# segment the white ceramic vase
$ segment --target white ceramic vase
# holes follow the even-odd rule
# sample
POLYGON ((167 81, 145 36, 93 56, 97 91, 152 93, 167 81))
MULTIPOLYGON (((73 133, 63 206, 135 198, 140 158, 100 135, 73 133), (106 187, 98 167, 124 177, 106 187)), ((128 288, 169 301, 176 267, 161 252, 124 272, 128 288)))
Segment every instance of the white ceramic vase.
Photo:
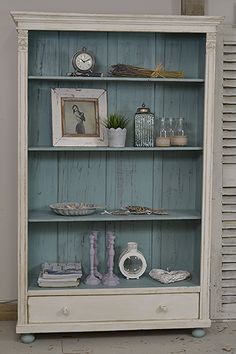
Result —
POLYGON ((122 252, 119 258, 119 268, 122 274, 128 279, 139 279, 141 275, 143 275, 147 267, 146 259, 145 258, 142 253, 138 250, 138 246, 136 242, 128 242, 127 244, 127 248, 122 252), (127 261, 129 261, 128 265, 127 261))
POLYGON ((113 129, 115 128, 111 128, 107 130, 108 140, 108 146, 111 147, 123 147, 125 146, 126 136, 127 131, 126 128, 120 129, 122 128, 113 129))

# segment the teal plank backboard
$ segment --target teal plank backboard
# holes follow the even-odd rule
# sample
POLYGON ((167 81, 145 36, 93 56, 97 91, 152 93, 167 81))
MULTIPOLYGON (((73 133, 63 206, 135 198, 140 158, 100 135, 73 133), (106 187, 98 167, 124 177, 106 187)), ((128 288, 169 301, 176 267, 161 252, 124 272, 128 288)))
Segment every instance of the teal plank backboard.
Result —
MULTIPOLYGON (((134 125, 134 115, 137 108, 144 102, 155 114, 155 124, 160 117, 185 117, 189 146, 202 146, 203 132, 204 83, 194 82, 194 78, 204 80, 205 36, 200 34, 180 34, 81 32, 32 31, 29 35, 29 76, 64 76, 73 70, 71 60, 74 54, 84 46, 96 55, 96 71, 101 72, 106 76, 110 65, 120 63, 136 65, 152 69, 159 63, 164 64, 166 70, 181 70, 191 82, 172 82, 98 81, 34 80, 29 79, 29 147, 52 147, 51 101, 50 92, 51 88, 59 87, 74 88, 102 88, 108 91, 108 113, 119 111, 129 119, 127 145, 133 147, 134 125)), ((59 201, 81 201, 100 204, 112 208, 118 208, 128 204, 149 206, 180 210, 185 209, 201 211, 201 188, 202 158, 200 152, 192 151, 159 151, 140 151, 108 152, 100 151, 83 152, 75 151, 46 151, 29 152, 29 210, 47 210, 49 204, 59 201)), ((200 232, 201 220, 170 220, 166 221, 107 222, 29 223, 29 268, 32 272, 44 261, 69 261, 82 260, 84 271, 89 272, 89 232, 93 229, 99 230, 99 256, 102 272, 106 268, 105 247, 105 232, 110 229, 116 231, 116 273, 118 256, 128 241, 136 241, 147 260, 149 270, 153 267, 176 269, 186 269, 199 275, 201 237, 200 232)))

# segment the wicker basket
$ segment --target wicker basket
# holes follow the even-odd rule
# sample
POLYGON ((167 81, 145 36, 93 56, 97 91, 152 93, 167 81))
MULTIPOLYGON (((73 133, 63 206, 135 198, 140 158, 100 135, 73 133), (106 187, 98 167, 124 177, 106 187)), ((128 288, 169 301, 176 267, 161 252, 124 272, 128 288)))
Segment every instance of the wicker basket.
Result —
POLYGON ((66 202, 68 203, 56 203, 49 206, 53 212, 54 211, 57 214, 65 216, 82 216, 89 215, 95 213, 97 208, 96 205, 92 204, 82 203, 70 202, 66 202))

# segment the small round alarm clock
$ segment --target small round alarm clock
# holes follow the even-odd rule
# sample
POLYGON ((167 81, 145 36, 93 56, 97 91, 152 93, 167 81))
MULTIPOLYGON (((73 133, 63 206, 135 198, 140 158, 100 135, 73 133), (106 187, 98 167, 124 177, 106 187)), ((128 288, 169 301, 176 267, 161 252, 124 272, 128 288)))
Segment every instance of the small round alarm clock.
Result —
POLYGON ((75 53, 72 60, 72 64, 76 72, 83 74, 93 73, 93 72, 95 65, 96 62, 94 54, 86 49, 84 46, 81 51, 80 49, 77 53, 75 53))
POLYGON ((138 247, 136 242, 128 242, 127 247, 121 254, 119 258, 119 268, 122 274, 128 279, 139 279, 140 276, 145 272, 147 265, 146 261, 143 255, 138 249, 137 247, 138 247))

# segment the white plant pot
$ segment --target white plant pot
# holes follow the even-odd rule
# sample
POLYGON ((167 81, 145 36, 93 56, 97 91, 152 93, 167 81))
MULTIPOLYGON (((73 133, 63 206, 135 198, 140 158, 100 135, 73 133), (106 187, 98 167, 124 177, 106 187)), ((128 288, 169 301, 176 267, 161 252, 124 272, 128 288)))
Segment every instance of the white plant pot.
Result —
POLYGON ((111 128, 107 130, 108 136, 108 146, 111 147, 123 147, 125 146, 126 136, 127 131, 126 128, 122 129, 121 128, 113 129, 115 128, 111 128))

